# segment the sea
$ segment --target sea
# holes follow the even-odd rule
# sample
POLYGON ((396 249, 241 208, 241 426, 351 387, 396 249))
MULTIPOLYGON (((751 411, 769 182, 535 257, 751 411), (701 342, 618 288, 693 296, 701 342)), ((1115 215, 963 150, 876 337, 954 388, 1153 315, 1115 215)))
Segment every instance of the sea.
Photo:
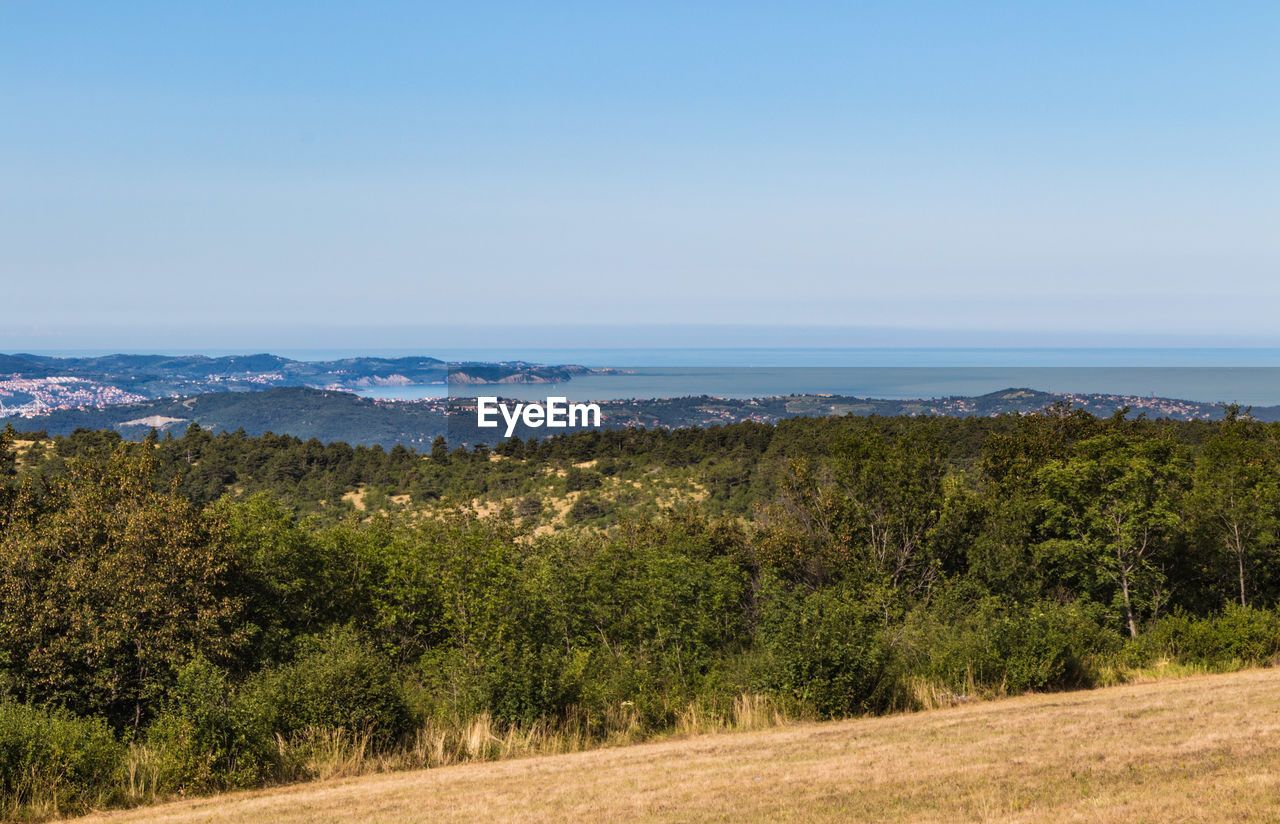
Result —
MULTIPOLYGON (((939 348, 536 348, 501 348, 272 350, 274 354, 298 360, 318 361, 357 357, 430 356, 454 363, 519 361, 547 365, 574 365, 613 370, 608 374, 580 375, 564 383, 480 385, 431 384, 369 388, 358 393, 368 397, 399 400, 490 394, 516 400, 540 400, 557 395, 580 401, 705 395, 741 398, 796 394, 826 394, 889 399, 922 399, 980 395, 1008 388, 1026 388, 1055 393, 1089 393, 1170 398, 1210 403, 1236 403, 1256 407, 1280 405, 1280 348, 1207 347, 1195 348, 939 348)), ((238 349, 198 352, 212 356, 252 354, 238 349)), ((107 353, 80 350, 46 353, 83 356, 107 353)), ((193 352, 159 351, 153 354, 189 354, 193 352)))
MULTIPOLYGON (((404 400, 455 395, 493 394, 516 400, 540 400, 552 395, 574 400, 604 400, 708 395, 733 399, 795 394, 824 394, 891 399, 937 398, 981 395, 1009 388, 1028 388, 1047 392, 1159 397, 1211 403, 1235 403, 1256 407, 1280 405, 1280 349, 1172 348, 986 349, 926 348, 814 348, 654 349, 475 349, 437 350, 431 355, 452 362, 522 361, 541 364, 571 364, 615 371, 609 374, 579 375, 564 383, 445 386, 441 384, 374 388, 360 392, 369 397, 404 400)), ((331 360, 337 353, 299 353, 299 359, 331 360)), ((381 356, 392 357, 410 353, 385 351, 381 356)))

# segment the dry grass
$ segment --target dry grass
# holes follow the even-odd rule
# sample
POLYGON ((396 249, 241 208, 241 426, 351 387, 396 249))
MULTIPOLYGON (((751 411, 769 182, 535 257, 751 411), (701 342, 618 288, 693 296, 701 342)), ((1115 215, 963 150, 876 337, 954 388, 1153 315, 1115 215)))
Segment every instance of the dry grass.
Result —
POLYGON ((342 500, 351 503, 357 511, 366 511, 366 505, 365 500, 366 490, 365 485, 360 485, 357 489, 346 492, 341 496, 342 500))
MULTIPOLYGON (((655 737, 646 730, 632 701, 611 707, 601 719, 575 713, 554 724, 544 719, 527 725, 497 725, 487 713, 456 723, 441 724, 429 721, 418 729, 412 740, 391 750, 375 751, 367 737, 338 729, 308 729, 288 739, 277 739, 284 762, 294 765, 296 780, 341 778, 372 774, 443 767, 478 761, 489 761, 578 752, 610 746, 632 745, 655 737)), ((692 735, 751 730, 794 723, 798 718, 770 696, 743 694, 726 707, 690 705, 678 712, 677 734, 692 735)), ((136 747, 129 762, 152 755, 136 747)), ((146 798, 133 792, 130 798, 146 798)))
MULTIPOLYGON (((1280 820, 1280 668, 1223 675, 1203 675, 1082 692, 1027 696, 906 715, 694 737, 625 747, 339 780, 176 803, 160 807, 99 816, 91 821, 238 824, 360 821, 364 824, 461 821, 514 822, 606 821, 911 822, 999 821, 1016 822, 1126 821, 1177 822, 1268 821, 1280 820)), ((743 706, 739 722, 760 715, 759 724, 771 723, 768 708, 743 706)))
POLYGON ((19 470, 30 468, 27 464, 27 456, 36 442, 31 440, 22 440, 16 439, 11 442, 11 446, 14 451, 14 456, 16 460, 16 465, 19 470))
MULTIPOLYGON (((505 504, 510 502, 501 499, 487 500, 477 498, 471 502, 469 508, 461 508, 461 511, 469 511, 477 517, 482 519, 491 518, 500 512, 505 504)), ((459 511, 458 508, 451 508, 451 511, 459 511)))

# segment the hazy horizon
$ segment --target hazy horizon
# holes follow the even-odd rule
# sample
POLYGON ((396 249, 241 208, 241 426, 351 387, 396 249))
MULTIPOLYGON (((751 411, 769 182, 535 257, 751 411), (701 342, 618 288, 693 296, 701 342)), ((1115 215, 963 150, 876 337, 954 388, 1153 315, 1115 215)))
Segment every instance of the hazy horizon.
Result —
POLYGON ((99 328, 84 326, 75 330, 0 328, 0 353, 207 353, 213 351, 240 354, 272 351, 347 351, 355 354, 395 350, 424 354, 445 349, 545 350, 550 349, 859 349, 1078 350, 1101 349, 1204 350, 1280 350, 1280 335, 1202 335, 1046 330, 1019 332, 942 329, 719 324, 654 324, 610 325, 596 324, 465 326, 444 324, 432 327, 360 326, 195 327, 99 328))

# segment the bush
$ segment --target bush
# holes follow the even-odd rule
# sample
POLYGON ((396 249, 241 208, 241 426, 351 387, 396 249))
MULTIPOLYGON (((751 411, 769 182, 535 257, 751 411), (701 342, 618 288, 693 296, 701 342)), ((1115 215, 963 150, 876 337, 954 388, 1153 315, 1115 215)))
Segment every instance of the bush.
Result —
POLYGON ((245 699, 265 729, 287 736, 313 727, 340 728, 352 733, 368 734, 375 744, 384 745, 411 731, 416 724, 401 683, 384 657, 378 655, 349 630, 339 630, 306 641, 301 655, 290 664, 258 674, 246 685, 245 699))
POLYGON ((926 619, 929 628, 914 638, 916 667, 922 675, 959 693, 972 685, 1014 693, 1027 691, 1089 686, 1094 681, 1090 658, 1118 649, 1122 643, 1119 635, 1105 628, 1093 605, 1038 602, 1025 605, 989 597, 965 608, 962 615, 926 619))
POLYGON ((78 717, 65 710, 39 708, 3 700, 0 704, 0 817, 11 818, 25 809, 40 814, 80 810, 114 800, 116 783, 123 765, 124 748, 115 738, 104 719, 78 717))
POLYGON ((202 791, 253 786, 279 773, 279 760, 271 736, 241 702, 236 701, 223 672, 201 657, 181 669, 165 711, 147 728, 146 743, 158 758, 156 784, 161 791, 202 791))
POLYGON ((1094 678, 1088 664, 1091 656, 1104 652, 1121 644, 1120 637, 1089 617, 1084 609, 1076 605, 1038 603, 1019 613, 995 622, 992 628, 993 645, 1000 663, 996 670, 1003 685, 1014 692, 1091 686, 1094 678))
POLYGON ((566 521, 571 524, 576 524, 598 519, 607 514, 608 510, 599 500, 589 495, 584 495, 577 499, 567 512, 566 521))
POLYGON ((1276 612, 1231 604, 1215 616, 1198 620, 1180 612, 1160 618, 1135 642, 1133 654, 1139 659, 1148 660, 1164 655, 1185 663, 1193 663, 1213 667, 1232 667, 1270 662, 1280 653, 1280 616, 1276 612))
POLYGON ((892 708, 897 703, 897 684, 891 673, 891 650, 884 632, 883 615, 875 604, 856 593, 853 585, 846 583, 805 594, 785 591, 777 582, 767 582, 760 627, 761 639, 772 660, 771 687, 812 705, 816 711, 827 718, 892 708))
POLYGON ((583 491, 598 488, 602 483, 602 476, 596 472, 575 466, 568 469, 564 479, 566 492, 583 491))
POLYGON ((519 517, 526 518, 535 517, 541 515, 544 510, 544 502, 535 495, 527 495, 518 499, 515 506, 514 514, 519 517))

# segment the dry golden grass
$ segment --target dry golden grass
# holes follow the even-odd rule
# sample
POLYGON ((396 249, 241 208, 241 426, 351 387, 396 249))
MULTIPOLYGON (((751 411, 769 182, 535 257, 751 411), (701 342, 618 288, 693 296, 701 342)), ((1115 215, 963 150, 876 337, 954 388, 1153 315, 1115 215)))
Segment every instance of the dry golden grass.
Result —
POLYGON ((31 440, 26 440, 14 439, 11 443, 16 461, 16 465, 19 470, 29 468, 27 460, 28 455, 36 442, 31 440))
POLYGON ((361 485, 357 489, 346 492, 341 496, 342 500, 351 503, 357 511, 366 511, 365 497, 366 491, 365 485, 361 485))
POLYGON ((184 802, 90 818, 94 822, 207 822, 219 824, 283 824, 357 821, 367 824, 461 821, 514 822, 608 821, 903 822, 1005 821, 1010 822, 1204 822, 1280 820, 1280 669, 1198 676, 1082 692, 1028 696, 906 715, 697 737, 602 750, 338 780, 184 802))

